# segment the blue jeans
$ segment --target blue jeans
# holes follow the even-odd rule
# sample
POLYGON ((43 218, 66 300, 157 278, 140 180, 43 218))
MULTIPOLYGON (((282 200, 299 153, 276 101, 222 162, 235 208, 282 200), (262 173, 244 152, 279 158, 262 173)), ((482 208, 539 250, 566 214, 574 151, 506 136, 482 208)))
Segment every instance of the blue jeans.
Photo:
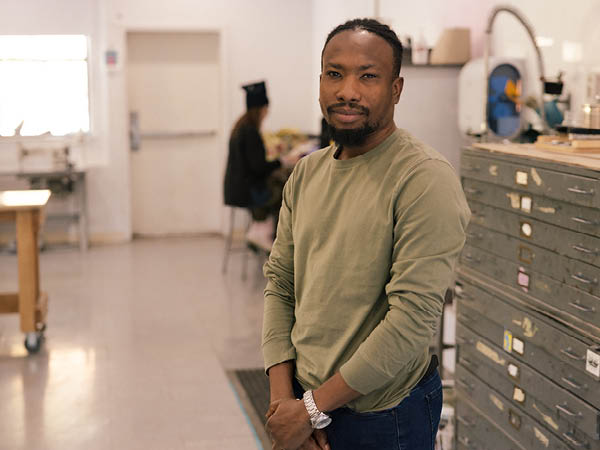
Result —
POLYGON ((332 450, 433 450, 441 414, 443 397, 441 379, 436 369, 432 374, 420 381, 405 399, 396 406, 386 410, 374 412, 360 413, 345 407, 340 408, 331 412, 332 422, 329 426, 325 428, 332 450))

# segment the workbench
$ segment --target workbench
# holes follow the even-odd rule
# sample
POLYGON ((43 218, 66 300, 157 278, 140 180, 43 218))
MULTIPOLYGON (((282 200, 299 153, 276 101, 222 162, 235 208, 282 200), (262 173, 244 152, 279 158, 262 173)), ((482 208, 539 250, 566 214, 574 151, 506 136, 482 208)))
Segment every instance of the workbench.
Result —
POLYGON ((38 234, 44 219, 44 209, 51 194, 49 190, 29 190, 27 191, 0 191, 0 221, 11 221, 16 223, 17 260, 18 268, 18 292, 0 294, 0 314, 19 313, 21 331, 26 333, 25 346, 30 353, 35 353, 40 349, 46 324, 48 298, 46 293, 40 291, 38 240, 38 234))

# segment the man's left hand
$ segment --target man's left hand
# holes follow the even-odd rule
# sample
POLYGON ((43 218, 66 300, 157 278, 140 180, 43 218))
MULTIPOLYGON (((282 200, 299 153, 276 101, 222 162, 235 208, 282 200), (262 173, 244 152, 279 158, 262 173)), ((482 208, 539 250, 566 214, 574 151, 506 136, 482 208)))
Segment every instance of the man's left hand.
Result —
POLYGON ((274 411, 270 416, 266 425, 267 430, 271 436, 274 450, 296 450, 309 438, 313 431, 310 421, 309 415, 302 401, 294 399, 286 399, 274 404, 274 411))

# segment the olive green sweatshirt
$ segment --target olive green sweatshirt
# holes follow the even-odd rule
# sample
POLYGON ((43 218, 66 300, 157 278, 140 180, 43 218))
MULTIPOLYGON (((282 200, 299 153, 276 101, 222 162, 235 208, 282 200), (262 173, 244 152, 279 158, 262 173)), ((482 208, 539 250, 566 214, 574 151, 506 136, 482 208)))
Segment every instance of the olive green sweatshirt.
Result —
POLYGON ((358 411, 371 411, 389 408, 399 403, 420 380, 429 362, 428 348, 441 314, 445 291, 451 284, 455 263, 465 241, 465 231, 470 214, 460 183, 453 169, 443 156, 402 130, 397 130, 381 144, 365 154, 346 160, 335 160, 335 146, 327 147, 304 158, 298 163, 285 187, 275 243, 264 271, 266 278, 262 348, 266 368, 288 360, 295 360, 297 378, 304 389, 316 389, 339 370, 347 385, 364 395, 347 405, 358 411))

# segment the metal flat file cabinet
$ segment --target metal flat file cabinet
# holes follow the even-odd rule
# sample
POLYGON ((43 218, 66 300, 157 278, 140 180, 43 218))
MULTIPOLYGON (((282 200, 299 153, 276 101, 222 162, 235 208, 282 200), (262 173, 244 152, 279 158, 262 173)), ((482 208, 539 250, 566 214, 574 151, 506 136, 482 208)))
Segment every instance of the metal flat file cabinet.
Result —
POLYGON ((577 449, 600 450, 600 154, 568 154, 542 150, 530 145, 508 144, 475 144, 463 150, 461 157, 461 181, 473 215, 467 233, 467 241, 460 258, 455 293, 457 301, 457 363, 455 377, 457 396, 455 449, 577 449))

